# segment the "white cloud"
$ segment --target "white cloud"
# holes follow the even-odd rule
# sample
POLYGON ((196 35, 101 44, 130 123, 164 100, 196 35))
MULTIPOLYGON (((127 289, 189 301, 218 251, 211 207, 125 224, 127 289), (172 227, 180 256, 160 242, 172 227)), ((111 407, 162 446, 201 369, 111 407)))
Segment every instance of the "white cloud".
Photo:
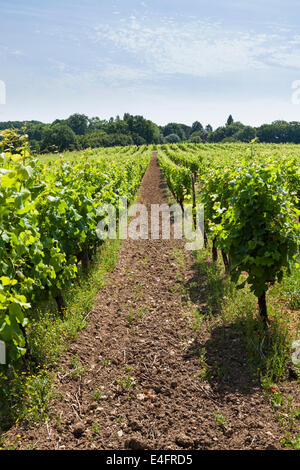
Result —
POLYGON ((125 52, 131 55, 132 59, 144 65, 150 77, 154 72, 160 75, 182 74, 199 77, 209 77, 223 74, 255 70, 268 68, 272 65, 300 67, 298 45, 299 47, 299 36, 285 38, 284 33, 278 34, 256 33, 252 31, 241 32, 227 30, 219 23, 206 22, 194 20, 185 23, 181 23, 171 18, 165 18, 153 26, 148 22, 146 16, 139 19, 132 15, 128 20, 123 20, 113 25, 99 25, 95 30, 95 36, 98 41, 104 41, 114 49, 125 52))
POLYGON ((98 72, 98 75, 103 78, 110 80, 114 80, 121 81, 119 80, 129 81, 142 79, 147 77, 147 71, 140 68, 132 67, 125 65, 113 64, 109 64, 100 72, 98 72))
POLYGON ((274 53, 272 59, 271 58, 272 63, 279 65, 283 67, 288 67, 300 69, 300 50, 296 50, 294 51, 278 52, 274 53))
POLYGON ((5 57, 12 56, 22 56, 23 54, 23 52, 21 50, 17 49, 13 49, 9 47, 4 45, 0 45, 0 55, 5 57))
POLYGON ((71 72, 71 70, 65 62, 59 61, 55 59, 49 58, 48 61, 50 64, 50 68, 55 72, 59 72, 66 73, 71 72))
POLYGON ((50 70, 55 73, 54 83, 59 87, 68 87, 72 89, 85 89, 89 87, 97 87, 101 86, 108 87, 112 89, 120 88, 124 85, 128 91, 131 83, 134 83, 134 90, 138 90, 139 86, 138 81, 148 78, 148 73, 145 69, 119 64, 110 63, 106 64, 100 61, 95 63, 93 69, 82 70, 82 69, 51 59, 49 58, 50 70))

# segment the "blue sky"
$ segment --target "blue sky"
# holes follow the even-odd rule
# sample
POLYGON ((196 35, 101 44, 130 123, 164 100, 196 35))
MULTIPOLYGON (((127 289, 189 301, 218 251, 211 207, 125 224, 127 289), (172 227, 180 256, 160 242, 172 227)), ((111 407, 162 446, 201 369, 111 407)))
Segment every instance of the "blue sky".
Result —
POLYGON ((292 103, 292 83, 300 78, 300 14, 299 0, 260 0, 244 1, 226 0, 61 0, 0 0, 0 80, 6 83, 6 104, 0 104, 0 121, 34 119, 50 122, 57 118, 64 118, 75 112, 107 118, 128 112, 142 115, 160 124, 179 122, 190 124, 196 120, 216 126, 222 125, 231 112, 235 120, 254 125, 279 119, 300 120, 300 106, 292 103))

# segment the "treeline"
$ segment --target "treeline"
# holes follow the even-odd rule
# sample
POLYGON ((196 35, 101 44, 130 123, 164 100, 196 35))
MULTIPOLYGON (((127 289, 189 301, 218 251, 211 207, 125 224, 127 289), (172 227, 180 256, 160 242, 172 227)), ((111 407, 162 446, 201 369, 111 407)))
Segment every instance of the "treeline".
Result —
POLYGON ((235 141, 249 142, 256 137, 258 141, 268 143, 293 143, 297 144, 300 143, 300 122, 295 121, 291 122, 280 120, 275 121, 270 124, 264 124, 258 127, 253 127, 245 125, 240 122, 234 122, 232 116, 230 115, 225 126, 218 127, 215 131, 211 132, 207 137, 207 142, 237 142, 235 141))
POLYGON ((260 142, 275 143, 300 143, 300 122, 275 121, 270 124, 264 124, 259 127, 251 127, 239 122, 235 122, 230 114, 225 125, 214 130, 210 124, 204 126, 197 120, 190 126, 178 123, 169 123, 164 126, 159 126, 141 116, 135 116, 125 113, 122 119, 118 116, 107 120, 102 120, 98 117, 90 118, 83 114, 76 113, 64 120, 57 119, 52 124, 47 124, 37 121, 16 121, 0 122, 0 130, 11 129, 23 129, 28 136, 30 142, 31 150, 38 153, 59 152, 67 150, 79 150, 88 148, 135 145, 174 143, 185 141, 196 143, 207 142, 234 142, 238 141, 249 142, 255 138, 260 142))
POLYGON ((74 114, 64 120, 57 119, 52 124, 47 124, 37 121, 30 121, 24 122, 18 121, 4 122, 0 123, 0 131, 6 129, 22 129, 28 136, 31 148, 34 151, 43 153, 70 150, 78 150, 86 148, 104 147, 134 145, 142 145, 156 143, 160 143, 160 131, 157 125, 141 116, 132 116, 128 113, 121 119, 118 117, 107 120, 101 120, 97 117, 89 118, 85 115, 81 114, 74 114))

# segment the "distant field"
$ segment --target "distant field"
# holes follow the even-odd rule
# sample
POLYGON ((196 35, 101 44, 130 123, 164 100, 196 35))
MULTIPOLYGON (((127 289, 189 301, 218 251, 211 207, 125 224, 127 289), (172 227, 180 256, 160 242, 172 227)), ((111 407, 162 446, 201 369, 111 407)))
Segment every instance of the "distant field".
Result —
POLYGON ((281 159, 282 157, 294 158, 300 162, 300 145, 294 144, 238 143, 212 143, 196 144, 183 142, 178 144, 152 145, 136 146, 115 147, 88 149, 70 152, 43 154, 37 156, 40 160, 46 163, 62 158, 68 161, 78 161, 78 158, 86 157, 90 159, 98 160, 104 158, 111 158, 116 155, 120 154, 124 155, 128 153, 133 153, 135 151, 147 149, 152 150, 163 148, 189 152, 216 161, 220 164, 228 162, 252 155, 257 159, 263 159, 269 157, 277 157, 281 159))
POLYGON ((133 154, 139 151, 143 151, 147 149, 147 146, 137 146, 133 145, 131 146, 119 147, 115 147, 88 149, 76 151, 70 151, 53 153, 37 155, 41 161, 46 163, 61 159, 62 158, 69 162, 76 161, 81 158, 84 159, 84 158, 93 159, 97 161, 100 159, 109 159, 119 155, 133 154))

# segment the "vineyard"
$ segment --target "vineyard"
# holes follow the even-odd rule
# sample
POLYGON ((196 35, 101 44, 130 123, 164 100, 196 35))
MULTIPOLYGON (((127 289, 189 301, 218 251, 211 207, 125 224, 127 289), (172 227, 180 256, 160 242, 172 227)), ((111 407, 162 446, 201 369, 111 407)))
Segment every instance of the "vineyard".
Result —
POLYGON ((258 144, 255 140, 249 144, 178 144, 118 147, 55 155, 31 156, 26 138, 8 130, 0 142, 0 340, 5 343, 7 362, 0 370, 2 402, 14 403, 12 416, 8 416, 3 403, 0 408, 6 434, 2 445, 25 448, 34 440, 38 448, 113 448, 146 449, 264 448, 299 447, 299 398, 297 361, 290 365, 291 345, 299 336, 299 314, 300 161, 298 145, 258 144), (96 227, 101 218, 97 210, 103 204, 112 204, 116 209, 121 196, 146 205, 177 201, 181 206, 203 204, 205 213, 204 248, 201 253, 186 253, 181 240, 124 240, 116 267, 97 296, 84 329, 65 352, 54 382, 57 391, 53 403, 40 385, 40 377, 48 383, 55 367, 35 356, 31 326, 50 309, 56 321, 67 322, 70 303, 68 293, 74 286, 92 282, 90 275, 106 244, 97 238, 96 227), (34 407, 35 414, 43 401, 43 419, 33 422, 29 416, 34 407), (31 398, 26 385, 39 384, 33 391, 41 398, 31 398), (16 443, 14 435, 24 435, 24 441, 16 443), (32 426, 31 434, 24 430, 26 423, 32 426), (284 381, 283 391, 276 385, 284 381))
MULTIPOLYGON (((28 148, 24 145, 18 149, 20 153, 2 152, 1 163, 1 247, 0 268, 1 272, 0 299, 1 322, 0 339, 6 343, 8 362, 14 361, 26 353, 26 337, 25 330, 30 312, 38 303, 51 297, 56 300, 60 313, 65 307, 62 292, 70 286, 77 273, 77 265, 81 262, 83 270, 87 271, 89 262, 99 242, 96 232, 98 219, 97 208, 104 203, 117 204, 119 196, 126 196, 130 202, 133 198, 150 159, 150 154, 134 148, 127 149, 122 156, 115 152, 105 153, 95 162, 83 157, 73 165, 62 160, 45 166, 29 156, 28 148)), ((8 147, 14 135, 8 134, 2 145, 8 147)))
POLYGON ((230 147, 213 145, 206 149, 198 145, 188 146, 171 146, 159 149, 158 159, 171 190, 179 203, 183 205, 185 198, 192 195, 194 206, 197 202, 205 204, 206 236, 212 240, 212 257, 216 262, 218 248, 222 253, 226 273, 230 273, 238 288, 243 288, 247 282, 258 298, 259 308, 264 321, 268 321, 265 296, 268 286, 282 279, 284 269, 290 272, 291 266, 295 266, 295 257, 298 252, 300 223, 300 178, 299 161, 290 150, 290 156, 268 155, 268 150, 257 155, 253 145, 243 154, 245 147, 236 145, 230 147), (242 272, 247 274, 246 279, 239 283, 242 272))

